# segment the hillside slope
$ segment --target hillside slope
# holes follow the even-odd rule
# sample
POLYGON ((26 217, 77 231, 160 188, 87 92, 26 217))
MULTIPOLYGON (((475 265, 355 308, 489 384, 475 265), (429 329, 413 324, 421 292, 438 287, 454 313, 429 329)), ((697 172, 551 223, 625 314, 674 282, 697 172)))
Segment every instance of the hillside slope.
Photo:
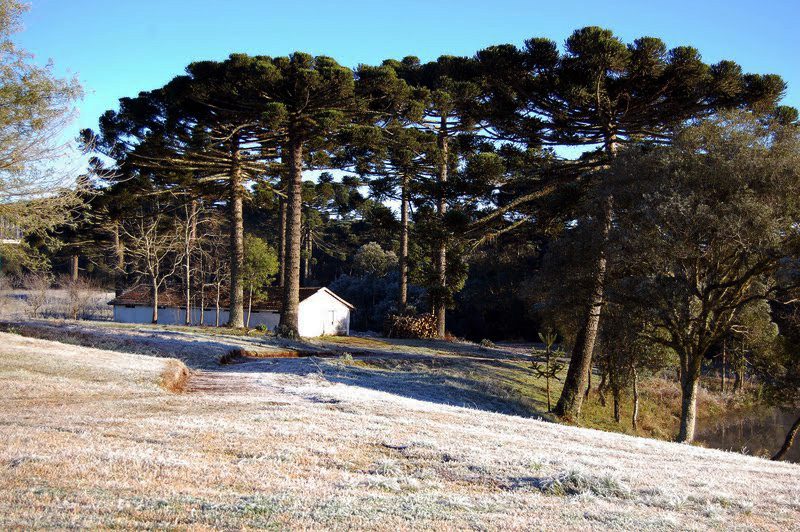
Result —
POLYGON ((174 362, 137 355, 128 355, 0 333, 0 465, 0 527, 258 527, 273 526, 401 529, 416 528, 544 528, 704 529, 709 527, 791 529, 800 521, 800 466, 717 451, 565 426, 408 398, 361 386, 343 366, 341 379, 316 370, 317 359, 269 360, 225 367, 224 371, 197 371, 182 394, 171 393, 157 385, 174 362))

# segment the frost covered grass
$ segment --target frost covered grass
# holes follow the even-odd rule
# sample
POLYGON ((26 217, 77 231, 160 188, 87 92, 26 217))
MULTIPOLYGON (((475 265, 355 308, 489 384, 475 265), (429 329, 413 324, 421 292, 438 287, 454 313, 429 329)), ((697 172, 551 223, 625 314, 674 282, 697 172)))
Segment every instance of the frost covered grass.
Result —
MULTIPOLYGON (((407 340, 370 337, 328 337, 290 341, 261 334, 250 335, 224 328, 128 324, 54 320, 20 320, 0 323, 0 329, 12 330, 24 335, 110 350, 178 358, 191 368, 218 369, 220 364, 239 364, 256 358, 289 357, 314 355, 336 358, 350 371, 328 364, 315 367, 334 380, 434 402, 518 415, 548 419, 545 380, 530 371, 531 345, 499 345, 491 349, 463 341, 407 340)), ((638 431, 631 427, 632 397, 623 392, 620 424, 614 420, 610 394, 602 406, 595 387, 585 404, 578 424, 585 427, 670 440, 676 436, 680 406, 680 390, 675 380, 648 378, 640 383, 641 400, 638 431)), ((752 394, 726 395, 710 392, 704 384, 698 397, 701 429, 721 415, 747 411, 752 394)), ((551 381, 553 402, 559 396, 563 379, 551 381)), ((752 449, 752 454, 767 455, 767 449, 752 449)))
POLYGON ((129 355, 4 334, 0 336, 0 442, 0 528, 224 528, 515 529, 568 528, 629 529, 792 529, 800 518, 800 467, 729 453, 574 427, 411 398, 384 388, 336 359, 274 359, 226 366, 220 371, 193 371, 183 394, 171 393, 157 385, 168 363, 163 359, 129 355))

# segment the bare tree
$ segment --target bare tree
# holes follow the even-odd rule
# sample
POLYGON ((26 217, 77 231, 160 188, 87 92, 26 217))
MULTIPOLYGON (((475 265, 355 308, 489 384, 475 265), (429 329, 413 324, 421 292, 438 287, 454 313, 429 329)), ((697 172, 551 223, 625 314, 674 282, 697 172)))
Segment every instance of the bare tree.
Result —
POLYGON ((207 288, 211 288, 214 294, 215 316, 215 326, 220 326, 221 298, 222 293, 230 278, 230 261, 228 255, 230 247, 227 240, 227 233, 222 219, 215 214, 209 214, 205 218, 199 238, 199 244, 201 289, 201 317, 204 313, 205 305, 205 293, 207 288))
POLYGON ((79 277, 74 279, 71 275, 63 277, 59 283, 60 287, 66 290, 66 316, 70 319, 76 320, 85 318, 91 305, 95 289, 95 287, 89 279, 79 277))
POLYGON ((24 275, 22 279, 22 285, 27 292, 26 296, 27 314, 31 317, 39 317, 43 308, 47 302, 52 280, 49 274, 41 272, 31 272, 24 275))
POLYGON ((131 272, 147 277, 151 285, 153 310, 152 315, 152 323, 158 323, 158 299, 159 291, 166 281, 176 274, 182 263, 181 235, 163 214, 148 215, 144 213, 129 225, 121 224, 121 232, 128 241, 128 250, 127 257, 131 272))
MULTIPOLYGON (((203 237, 198 234, 199 226, 205 223, 204 214, 206 210, 200 201, 194 197, 182 203, 183 216, 178 223, 178 232, 180 236, 180 253, 182 257, 182 267, 184 279, 184 292, 186 309, 185 324, 190 326, 192 319, 191 309, 192 303, 193 272, 199 271, 192 259, 201 260, 199 254, 199 239, 203 237)), ((201 288, 201 298, 203 293, 201 288)))

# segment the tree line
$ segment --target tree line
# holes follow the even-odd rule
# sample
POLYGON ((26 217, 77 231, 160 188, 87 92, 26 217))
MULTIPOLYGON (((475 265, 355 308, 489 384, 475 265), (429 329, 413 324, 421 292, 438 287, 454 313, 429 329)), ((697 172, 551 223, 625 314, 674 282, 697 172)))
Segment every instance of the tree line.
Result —
POLYGON ((677 367, 683 392, 680 441, 693 440, 698 382, 704 362, 721 350, 752 358, 751 367, 771 366, 769 375, 791 377, 793 357, 782 359, 775 307, 793 305, 797 227, 797 111, 779 104, 786 87, 780 76, 746 73, 732 60, 708 65, 692 46, 669 48, 658 38, 643 37, 626 44, 607 29, 588 27, 576 30, 562 46, 545 38, 488 47, 469 57, 444 56, 426 63, 412 56, 349 69, 329 57, 297 53, 280 57, 233 55, 223 61, 198 61, 164 86, 125 98, 101 117, 99 131, 82 131, 83 146, 93 153, 90 176, 95 186, 83 224, 73 232, 74 249, 124 282, 137 273, 152 283, 154 299, 166 278, 181 274, 189 309, 193 291, 203 297, 208 282, 227 295, 230 327, 243 327, 253 282, 247 279, 245 230, 261 234, 275 251, 275 283, 282 288, 281 334, 296 334, 300 285, 312 281, 332 282, 358 293, 374 314, 363 319, 372 326, 388 312, 403 314, 422 307, 434 316, 437 336, 446 337, 448 317, 468 324, 476 311, 510 303, 509 320, 529 312, 540 329, 550 326, 570 349, 570 362, 555 414, 577 419, 596 365, 603 386, 616 394, 650 368, 677 367), (98 245, 80 245, 88 231, 98 245), (311 170, 321 172, 315 180, 303 180, 311 170))

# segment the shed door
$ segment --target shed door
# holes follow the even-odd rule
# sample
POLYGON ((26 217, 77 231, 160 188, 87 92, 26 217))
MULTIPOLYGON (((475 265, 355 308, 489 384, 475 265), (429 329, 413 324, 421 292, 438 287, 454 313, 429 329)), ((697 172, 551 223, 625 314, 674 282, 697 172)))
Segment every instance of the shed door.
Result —
POLYGON ((323 326, 323 334, 336 334, 336 310, 326 310, 323 326))

